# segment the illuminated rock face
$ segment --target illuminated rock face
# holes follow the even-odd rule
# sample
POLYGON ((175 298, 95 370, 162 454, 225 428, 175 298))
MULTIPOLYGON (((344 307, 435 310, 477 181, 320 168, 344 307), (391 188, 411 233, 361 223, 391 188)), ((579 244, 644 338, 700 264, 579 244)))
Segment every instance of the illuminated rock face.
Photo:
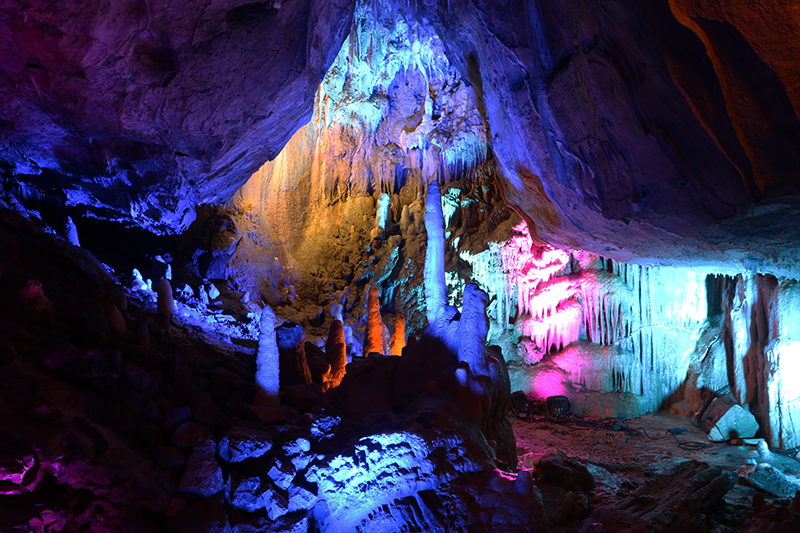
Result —
POLYGON ((103 217, 119 219, 159 232, 184 230, 194 217, 195 203, 225 201, 264 161, 276 155, 296 129, 310 118, 315 90, 350 29, 352 3, 346 0, 254 3, 242 5, 225 1, 197 2, 158 0, 145 3, 121 2, 111 5, 98 1, 75 3, 27 2, 24 7, 3 5, 2 85, 0 152, 4 173, 41 187, 64 191, 68 204, 85 206, 103 217))
POLYGON ((493 151, 501 167, 508 201, 530 217, 539 239, 570 249, 584 249, 619 260, 656 257, 673 262, 747 262, 754 267, 796 272, 798 213, 795 196, 800 192, 800 137, 798 75, 793 62, 798 52, 795 8, 786 3, 774 3, 757 12, 732 2, 710 5, 680 0, 639 3, 621 0, 598 5, 582 0, 554 3, 455 0, 424 5, 422 12, 436 26, 450 59, 471 83, 490 128, 493 151))

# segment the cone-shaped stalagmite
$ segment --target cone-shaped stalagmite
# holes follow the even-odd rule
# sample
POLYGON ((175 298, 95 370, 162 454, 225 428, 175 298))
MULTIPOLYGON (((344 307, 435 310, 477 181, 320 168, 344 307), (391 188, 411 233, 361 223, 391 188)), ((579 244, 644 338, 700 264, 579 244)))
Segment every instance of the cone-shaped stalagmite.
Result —
POLYGON ((256 379, 257 389, 254 404, 269 407, 277 407, 279 403, 279 381, 280 359, 275 330, 275 314, 268 305, 263 308, 260 323, 260 331, 256 367, 256 379))
POLYGON ((440 190, 438 182, 431 181, 426 198, 425 215, 425 224, 427 235, 427 244, 424 271, 424 286, 426 301, 426 308, 428 323, 433 324, 443 313, 448 302, 447 297, 445 274, 445 252, 444 221, 440 190))
POLYGON ((391 346, 390 355, 397 356, 402 355, 402 349, 406 346, 405 333, 405 318, 403 313, 396 313, 394 328, 391 338, 391 346))
POLYGON ((156 285, 157 299, 157 310, 159 314, 171 317, 174 312, 174 301, 170 282, 166 279, 160 279, 156 285))
POLYGON ((374 352, 383 354, 383 341, 382 330, 383 326, 380 311, 379 290, 376 285, 371 285, 368 296, 368 313, 364 351, 364 356, 374 352))
POLYGON ((326 357, 330 366, 330 381, 325 390, 338 386, 341 382, 345 374, 347 361, 347 354, 344 329, 341 321, 335 319, 331 324, 328 337, 326 344, 326 357))

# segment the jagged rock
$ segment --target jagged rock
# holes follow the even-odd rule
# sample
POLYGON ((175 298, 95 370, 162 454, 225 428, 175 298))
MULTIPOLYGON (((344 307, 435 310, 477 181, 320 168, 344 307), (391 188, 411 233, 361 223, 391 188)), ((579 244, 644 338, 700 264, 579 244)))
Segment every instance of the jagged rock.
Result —
POLYGON ((124 405, 133 411, 136 415, 141 416, 153 421, 159 421, 161 417, 161 411, 157 404, 154 400, 135 390, 129 390, 124 401, 124 405))
POLYGON ((313 383, 321 387, 328 381, 330 381, 330 377, 331 367, 330 363, 320 356, 316 356, 308 359, 309 370, 311 374, 313 383))
POLYGON ((289 513, 300 510, 309 510, 314 506, 318 499, 316 493, 309 488, 295 482, 288 488, 288 498, 289 502, 288 509, 289 513))
POLYGON ((779 497, 793 497, 797 491, 800 491, 800 484, 795 480, 798 478, 791 479, 778 469, 768 463, 761 463, 755 466, 744 466, 737 471, 742 480, 759 489, 779 497))
POLYGON ((98 392, 103 391, 110 385, 118 381, 121 371, 121 354, 117 352, 105 352, 98 350, 82 351, 72 347, 67 347, 60 349, 55 349, 41 358, 41 364, 44 370, 55 377, 88 387, 98 392))
POLYGON ((103 454, 109 449, 109 443, 101 431, 86 419, 80 416, 74 416, 72 420, 73 425, 85 435, 91 442, 96 454, 103 454))
POLYGON ((205 392, 200 395, 200 397, 192 402, 190 406, 192 417, 200 423, 212 429, 220 413, 220 409, 216 406, 209 393, 205 392))
POLYGON ((0 454, 0 494, 5 495, 14 495, 21 494, 35 490, 38 484, 42 479, 42 471, 34 454, 13 456, 4 454, 0 454))
POLYGON ((162 428, 165 433, 171 432, 177 424, 186 421, 191 416, 191 412, 188 406, 176 408, 166 414, 162 424, 162 428))
POLYGON ((347 369, 344 379, 339 387, 333 390, 332 396, 337 399, 344 409, 348 418, 357 420, 371 413, 391 411, 393 403, 392 388, 392 381, 397 367, 402 358, 377 356, 364 359, 358 359, 347 365, 347 369))
POLYGON ((156 453, 156 461, 164 468, 168 468, 185 464, 186 460, 185 456, 177 449, 171 446, 158 446, 156 453))
POLYGON ((182 492, 200 495, 207 498, 221 491, 225 488, 221 469, 214 456, 215 449, 214 440, 209 439, 195 442, 177 490, 182 492))
POLYGON ((156 384, 154 378, 146 371, 140 367, 127 362, 122 365, 122 375, 126 383, 137 390, 142 391, 153 388, 156 384))
POLYGON ((288 442, 283 445, 283 449, 287 457, 294 467, 296 471, 303 471, 314 457, 310 452, 311 448, 311 444, 309 440, 301 437, 288 442))
POLYGON ((210 9, 201 2, 187 4, 161 0, 147 10, 105 9, 94 3, 77 10, 58 10, 46 2, 36 3, 29 17, 5 8, 4 13, 11 17, 6 29, 9 50, 15 59, 8 65, 9 79, 3 83, 4 90, 23 82, 26 88, 2 106, 9 134, 20 142, 35 130, 39 140, 18 146, 26 155, 13 155, 6 140, 2 146, 4 165, 18 169, 17 174, 50 172, 62 187, 95 197, 103 215, 136 222, 156 232, 179 231, 190 225, 194 204, 223 202, 265 161, 274 158, 295 130, 309 119, 317 84, 339 50, 351 26, 352 4, 340 0, 334 3, 306 0, 298 4, 215 5, 210 9), (62 47, 60 39, 78 27, 90 28, 74 47, 62 47), (241 79, 248 79, 259 89, 243 92, 232 89, 241 79), (281 43, 267 59, 261 56, 263 42, 281 43), (37 65, 33 78, 27 74, 20 50, 26 50, 29 63, 37 65), (164 116, 145 104, 158 98, 165 107, 164 116), (46 97, 53 104, 45 110, 35 102, 46 97), (202 73, 214 70, 218 86, 202 73), (226 119, 208 110, 225 110, 226 119), (149 23, 154 31, 139 31, 149 23), (61 67, 78 76, 62 74, 61 67))
POLYGON ((235 507, 244 511, 253 512, 266 506, 262 495, 261 484, 261 480, 257 477, 252 477, 242 480, 236 488, 230 503, 235 507))
POLYGON ((739 405, 731 398, 716 397, 703 412, 701 422, 709 431, 708 439, 712 441, 725 441, 735 438, 749 438, 754 436, 759 429, 759 425, 754 416, 739 405))
POLYGON ((482 92, 496 160, 502 170, 506 201, 530 217, 531 233, 538 233, 543 241, 567 248, 589 250, 623 261, 632 256, 733 262, 742 245, 765 263, 776 260, 791 269, 794 244, 776 239, 780 231, 766 235, 755 220, 762 215, 796 227, 797 210, 789 201, 763 205, 761 194, 784 185, 797 194, 797 183, 788 183, 798 165, 798 140, 787 141, 778 124, 797 130, 797 112, 783 114, 777 109, 798 109, 797 73, 786 66, 792 53, 781 39, 765 39, 765 35, 792 31, 786 5, 773 4, 756 17, 743 6, 727 7, 684 0, 651 2, 641 8, 622 3, 607 11, 586 0, 541 5, 522 19, 519 8, 487 0, 455 0, 448 3, 421 3, 420 14, 434 25, 454 66, 482 92), (696 177, 688 188, 679 176, 685 172, 696 177), (520 85, 504 84, 503 80, 520 79, 520 85), (755 91, 753 79, 763 80, 755 91))
POLYGON ((262 495, 263 503, 268 515, 271 520, 275 520, 287 514, 289 505, 287 498, 283 494, 268 486, 264 488, 262 495))
POLYGON ((260 430, 241 427, 243 428, 233 428, 221 439, 218 445, 218 451, 221 458, 231 463, 239 462, 248 459, 261 457, 270 451, 273 445, 272 439, 269 434, 260 430))
POLYGON ((272 520, 265 517, 261 517, 243 522, 237 524, 233 526, 233 533, 307 533, 309 526, 309 521, 306 513, 292 513, 281 517, 276 520, 272 520))
POLYGON ((765 502, 762 494, 756 493, 753 497, 753 508, 742 530, 751 533, 791 533, 800 530, 800 495, 795 495, 788 507, 777 502, 772 504, 765 502))
POLYGON ((331 406, 331 402, 323 392, 319 385, 314 383, 306 385, 304 384, 290 385, 282 388, 282 400, 286 405, 294 408, 303 414, 311 411, 315 408, 327 408, 331 406))
POLYGON ((68 519, 64 511, 55 507, 48 507, 40 505, 3 505, 3 511, 0 515, 0 531, 16 531, 57 533, 63 531, 69 531, 68 524, 68 519))
POLYGON ((584 521, 581 532, 599 531, 597 524, 601 525, 603 533, 645 531, 682 531, 687 533, 707 531, 704 512, 720 501, 737 482, 739 476, 718 466, 710 467, 706 464, 695 461, 684 461, 677 464, 662 475, 639 488, 618 504, 599 507, 584 521))
POLYGON ((295 468, 291 462, 287 461, 282 461, 280 458, 276 457, 270 461, 270 465, 267 474, 279 488, 286 491, 291 484, 296 474, 295 468))

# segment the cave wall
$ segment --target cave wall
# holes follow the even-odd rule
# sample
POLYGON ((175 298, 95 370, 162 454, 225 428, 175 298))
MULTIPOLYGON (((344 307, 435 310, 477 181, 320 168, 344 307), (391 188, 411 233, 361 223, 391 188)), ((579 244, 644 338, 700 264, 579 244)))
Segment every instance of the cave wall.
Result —
POLYGON ((711 6, 677 0, 648 2, 629 0, 597 3, 580 0, 559 3, 530 1, 474 2, 456 0, 445 3, 429 3, 419 9, 437 28, 452 63, 471 84, 490 132, 491 147, 501 166, 508 201, 527 215, 537 239, 571 249, 584 249, 623 261, 635 258, 665 258, 673 262, 742 263, 777 272, 795 272, 798 175, 798 87, 796 69, 789 67, 798 45, 798 8, 787 1, 754 7, 725 2, 711 6), (779 233, 764 232, 766 226, 779 233))
MULTIPOLYGON (((215 276, 234 279, 239 288, 274 305, 297 304, 352 311, 366 282, 381 286, 381 302, 388 312, 406 312, 411 332, 419 332, 424 325, 416 316, 420 308, 425 239, 424 222, 425 191, 431 180, 453 185, 451 216, 461 196, 474 197, 481 186, 488 189, 493 167, 487 161, 485 129, 469 90, 449 64, 441 42, 432 27, 406 18, 391 6, 362 1, 357 3, 352 31, 318 89, 312 120, 298 131, 276 157, 262 166, 225 204, 236 232, 213 252, 226 259, 226 269, 215 276), (378 218, 378 205, 384 202, 386 211, 378 218)), ((494 191, 487 204, 500 203, 500 196, 494 191)))
POLYGON ((100 217, 121 220, 159 233, 183 231, 193 219, 195 204, 225 201, 264 161, 273 158, 299 127, 309 120, 317 87, 350 30, 353 6, 350 0, 246 3, 223 0, 184 2, 163 1, 67 2, 3 2, 0 6, 0 25, 4 43, 0 52, 0 115, 0 158, 3 176, 72 205, 78 205, 100 217))

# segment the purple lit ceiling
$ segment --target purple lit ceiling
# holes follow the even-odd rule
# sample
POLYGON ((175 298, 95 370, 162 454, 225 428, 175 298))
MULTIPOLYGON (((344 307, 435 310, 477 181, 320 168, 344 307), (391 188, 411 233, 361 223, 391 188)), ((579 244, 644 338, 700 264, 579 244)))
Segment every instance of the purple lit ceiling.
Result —
MULTIPOLYGON (((451 0, 439 2, 404 2, 400 9, 431 21, 439 32, 450 60, 472 86, 491 135, 490 146, 503 171, 506 199, 527 217, 540 240, 626 260, 641 258, 724 263, 781 273, 795 271, 800 161, 799 84, 793 58, 797 57, 799 8, 786 1, 749 8, 730 1, 708 8, 683 0, 629 1, 510 2, 451 0)), ((294 131, 311 116, 314 91, 351 28, 353 2, 313 0, 243 4, 219 1, 186 3, 157 0, 150 2, 52 2, 2 3, 1 149, 4 174, 93 209, 97 214, 130 222, 158 231, 178 231, 191 220, 193 204, 227 199, 263 161, 276 155, 294 131)))

